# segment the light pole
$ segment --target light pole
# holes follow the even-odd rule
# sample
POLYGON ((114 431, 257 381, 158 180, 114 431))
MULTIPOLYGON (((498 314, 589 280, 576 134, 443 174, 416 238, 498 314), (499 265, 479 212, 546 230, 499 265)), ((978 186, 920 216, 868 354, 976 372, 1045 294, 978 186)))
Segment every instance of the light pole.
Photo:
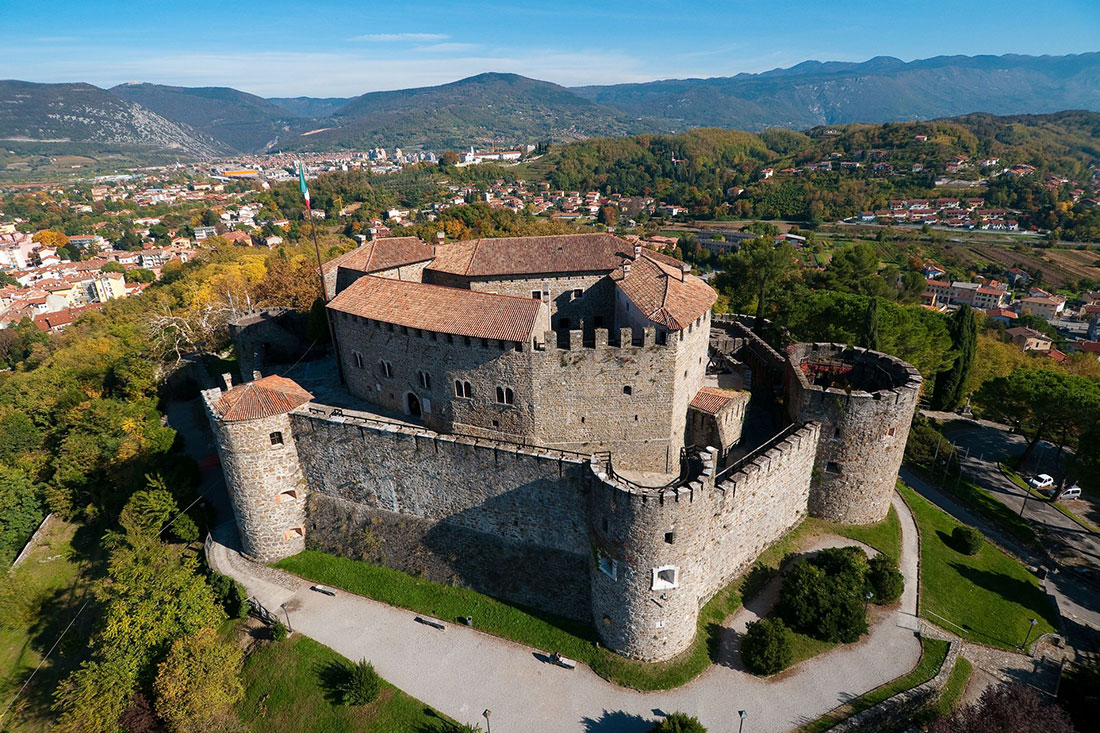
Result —
POLYGON ((287 620, 287 628, 290 633, 293 633, 293 629, 292 629, 286 602, 283 602, 280 606, 281 609, 284 610, 287 620))
POLYGON ((739 726, 738 733, 741 733, 743 729, 744 721, 747 717, 747 712, 744 710, 738 710, 739 722, 739 726))
POLYGON ((1025 637, 1025 639, 1021 648, 1026 651, 1026 648, 1032 632, 1038 622, 1034 617, 1030 621, 1030 626, 1025 637))
POLYGON ((483 712, 483 716, 486 721, 486 733, 491 733, 490 721, 491 711, 492 710, 486 709, 483 712))
POLYGON ((873 592, 869 590, 864 592, 865 606, 865 615, 867 614, 869 603, 873 597, 873 592))
POLYGON ((1024 500, 1022 504, 1019 516, 1021 518, 1023 517, 1027 502, 1031 492, 1028 488, 1024 488, 1024 500))

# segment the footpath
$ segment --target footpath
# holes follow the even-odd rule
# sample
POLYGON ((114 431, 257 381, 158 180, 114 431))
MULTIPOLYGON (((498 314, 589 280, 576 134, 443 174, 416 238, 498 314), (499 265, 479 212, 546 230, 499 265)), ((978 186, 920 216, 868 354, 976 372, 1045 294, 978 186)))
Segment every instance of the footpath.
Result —
MULTIPOLYGON (((898 609, 874 612, 870 633, 859 642, 828 651, 771 680, 762 680, 726 664, 714 665, 693 681, 675 690, 645 693, 621 688, 597 676, 583 664, 570 671, 544 662, 545 651, 529 648, 461 626, 447 624, 444 632, 416 622, 414 613, 342 591, 331 597, 309 590, 310 583, 285 572, 249 561, 235 550, 235 528, 230 522, 219 527, 206 550, 213 568, 242 582, 249 594, 270 611, 289 621, 293 631, 310 637, 353 660, 368 659, 383 677, 423 702, 461 722, 479 723, 483 709, 491 710, 493 731, 598 731, 608 733, 646 731, 662 713, 681 711, 697 716, 710 731, 732 730, 739 710, 747 711, 746 729, 755 732, 786 731, 810 721, 851 699, 912 670, 919 658, 917 603, 919 545, 915 523, 906 505, 896 494, 893 500, 902 528, 901 570, 907 585, 898 609)), ((747 620, 734 614, 724 624, 735 637, 747 620)))

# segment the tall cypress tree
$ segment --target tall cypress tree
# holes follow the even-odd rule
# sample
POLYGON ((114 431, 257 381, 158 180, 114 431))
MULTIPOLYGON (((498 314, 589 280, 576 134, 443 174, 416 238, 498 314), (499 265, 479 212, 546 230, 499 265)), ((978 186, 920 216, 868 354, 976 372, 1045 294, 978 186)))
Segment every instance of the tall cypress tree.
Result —
POLYGON ((977 344, 977 321, 973 311, 968 305, 962 305, 953 316, 949 326, 955 351, 957 355, 951 367, 937 375, 932 397, 932 408, 939 410, 954 410, 962 401, 966 381, 972 368, 977 344))
POLYGON ((859 346, 869 349, 877 351, 881 350, 881 345, 879 311, 879 302, 877 297, 871 296, 865 316, 864 328, 859 341, 859 346))

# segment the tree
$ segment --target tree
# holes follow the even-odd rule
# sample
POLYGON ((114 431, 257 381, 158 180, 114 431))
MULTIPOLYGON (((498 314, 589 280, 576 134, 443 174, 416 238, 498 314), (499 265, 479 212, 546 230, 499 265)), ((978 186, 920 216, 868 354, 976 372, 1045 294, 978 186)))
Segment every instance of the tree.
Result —
POLYGON ((958 525, 953 531, 951 537, 952 542, 957 549, 964 554, 972 556, 977 554, 981 550, 984 540, 982 533, 975 528, 963 525, 958 525))
POLYGON ((58 714, 56 729, 68 733, 116 733, 119 719, 126 709, 128 701, 137 684, 134 669, 126 660, 116 657, 100 661, 87 661, 76 671, 60 683, 54 695, 55 699, 52 709, 58 714))
POLYGON ((60 232, 46 230, 38 232, 32 237, 32 241, 36 242, 46 247, 50 247, 58 249, 69 246, 69 238, 64 234, 60 232))
POLYGON ((32 535, 43 517, 39 488, 21 471, 8 468, 0 464, 0 566, 7 566, 14 558, 18 551, 32 535))
POLYGON ((128 281, 138 283, 150 283, 156 280, 156 275, 152 270, 145 268, 135 268, 125 271, 125 276, 128 281))
POLYGON ((126 269, 119 263, 114 261, 109 261, 100 268, 100 272, 107 273, 125 273, 126 269))
POLYGON ((162 480, 158 477, 149 479, 150 489, 135 492, 120 514, 119 522, 128 533, 138 533, 154 537, 158 536, 166 522, 178 513, 178 507, 171 493, 165 488, 162 480))
POLYGON ((368 704, 377 699, 382 687, 382 680, 371 664, 365 660, 361 660, 357 663, 348 663, 345 669, 345 674, 340 687, 342 701, 344 705, 359 706, 368 704))
POLYGON ((781 587, 778 608, 779 616, 793 629, 822 640, 848 643, 856 641, 867 629, 864 593, 867 586, 868 563, 865 554, 859 548, 847 547, 826 549, 812 557, 798 560, 785 576, 781 587))
POLYGON ((977 323, 974 312, 969 306, 964 304, 954 313, 949 325, 953 346, 956 355, 950 368, 937 375, 932 397, 932 408, 939 410, 954 410, 962 401, 977 348, 977 323))
POLYGON ((1019 683, 1005 685, 998 685, 987 688, 976 703, 959 709, 948 717, 932 723, 929 729, 930 733, 1002 733, 1009 731, 1016 733, 1074 733, 1074 727, 1068 715, 1062 708, 1046 699, 1033 687, 1019 683))
POLYGON ((904 588, 904 578, 894 562, 884 555, 880 554, 870 559, 867 580, 874 594, 874 602, 881 605, 891 604, 897 601, 902 595, 904 588))
POLYGON ((707 730, 697 718, 681 712, 673 712, 668 714, 651 729, 652 733, 706 733, 707 730))
POLYGON ((231 640, 224 640, 213 629, 204 628, 173 641, 166 658, 159 666, 153 686, 157 713, 174 733, 185 733, 202 730, 225 730, 227 721, 232 720, 232 706, 243 698, 244 690, 239 676, 244 656, 239 646, 231 640))
POLYGON ((615 226, 619 219, 619 210, 616 206, 609 205, 600 207, 597 218, 598 222, 608 226, 615 226))
POLYGON ((880 331, 878 297, 872 296, 869 301, 864 326, 859 345, 865 348, 877 351, 880 350, 880 331))
POLYGON ((773 675, 790 666, 794 657, 792 634, 781 619, 764 618, 749 624, 741 646, 742 659, 749 670, 758 675, 773 675))
POLYGON ((439 159, 439 166, 453 166, 459 162, 459 156, 455 151, 450 150, 443 152, 439 159))

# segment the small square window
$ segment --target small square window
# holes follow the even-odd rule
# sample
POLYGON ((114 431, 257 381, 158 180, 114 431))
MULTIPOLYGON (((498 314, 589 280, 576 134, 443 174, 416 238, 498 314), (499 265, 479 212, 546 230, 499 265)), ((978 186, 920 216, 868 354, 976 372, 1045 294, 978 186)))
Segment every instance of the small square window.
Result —
POLYGON ((298 492, 295 490, 288 490, 280 493, 276 496, 276 503, 280 503, 284 502, 297 500, 298 496, 298 492))
POLYGON ((284 541, 288 541, 297 538, 304 537, 305 532, 304 527, 297 527, 284 531, 284 541))
POLYGON ((541 294, 541 290, 535 290, 531 291, 531 297, 532 299, 541 300, 542 295, 541 294))
POLYGON ((574 300, 583 297, 583 290, 578 288, 572 290, 572 297, 574 300))
POLYGON ((834 438, 838 440, 841 436, 841 429, 838 427, 834 429, 834 438))
POLYGON ((617 579, 617 561, 600 549, 597 554, 597 562, 599 570, 613 579, 617 579))
POLYGON ((825 469, 827 473, 837 474, 841 474, 841 467, 839 463, 835 462, 827 462, 825 469))
POLYGON ((622 387, 623 394, 628 395, 632 395, 632 386, 628 385, 626 385, 622 387))
POLYGON ((283 437, 281 432, 276 431, 271 433, 269 437, 271 445, 275 446, 284 444, 283 437))
POLYGON ((678 568, 674 566, 666 566, 658 568, 654 568, 652 572, 652 579, 651 590, 662 590, 675 588, 678 586, 679 576, 678 568))
POLYGON ((664 539, 665 543, 670 544, 674 544, 676 532, 671 531, 664 534, 664 539))
POLYGON ((887 435, 889 436, 893 436, 895 435, 896 427, 892 427, 887 430, 887 435))

